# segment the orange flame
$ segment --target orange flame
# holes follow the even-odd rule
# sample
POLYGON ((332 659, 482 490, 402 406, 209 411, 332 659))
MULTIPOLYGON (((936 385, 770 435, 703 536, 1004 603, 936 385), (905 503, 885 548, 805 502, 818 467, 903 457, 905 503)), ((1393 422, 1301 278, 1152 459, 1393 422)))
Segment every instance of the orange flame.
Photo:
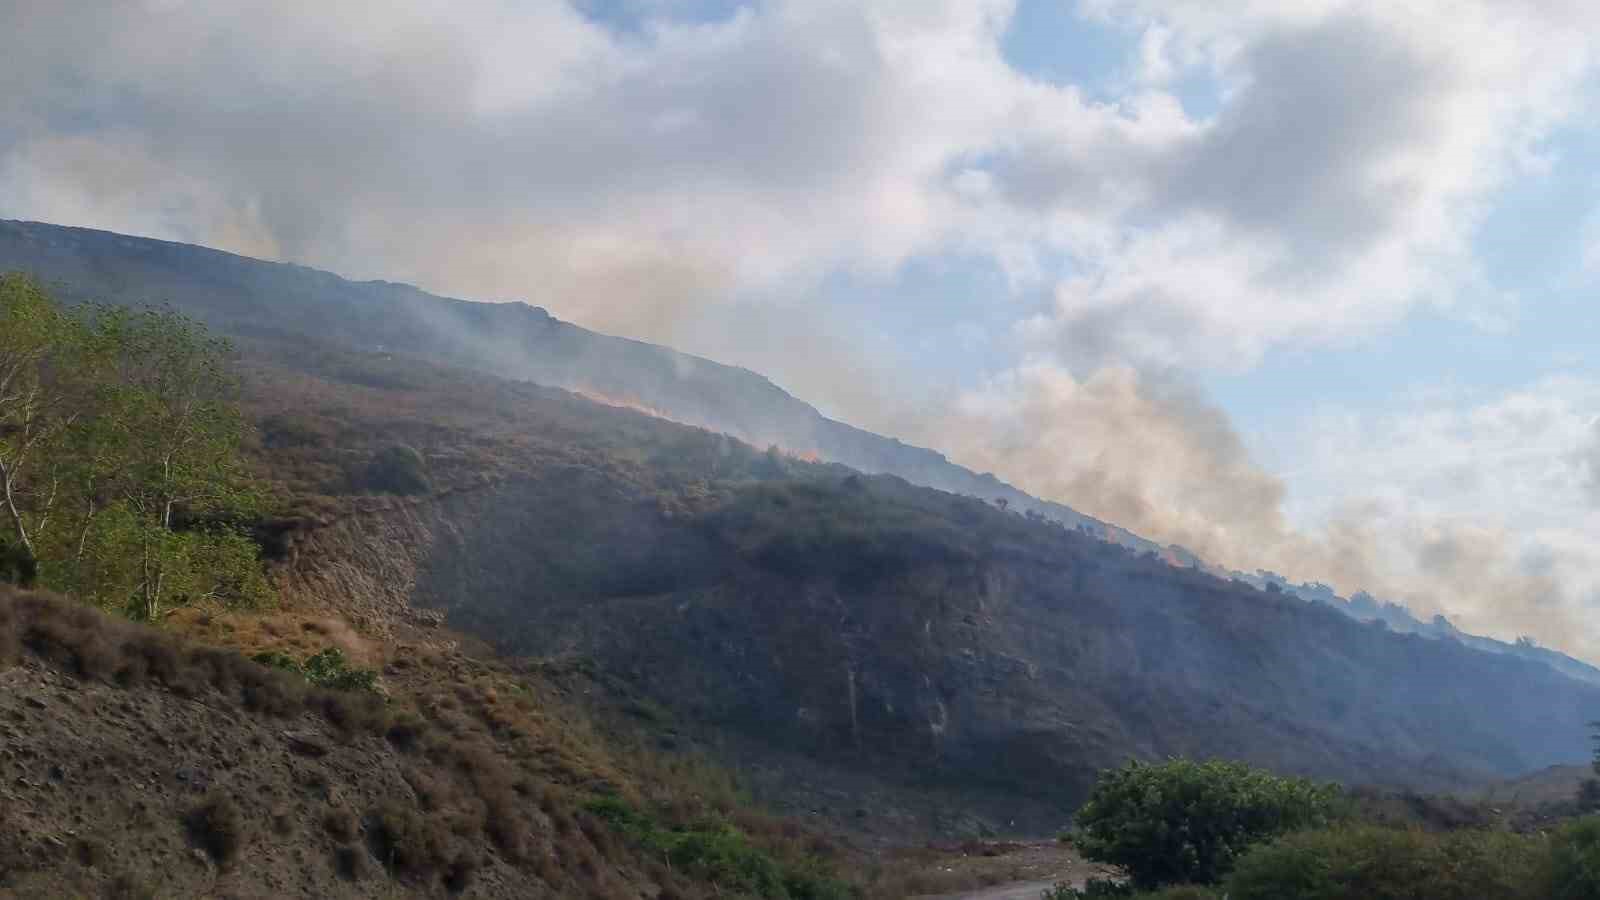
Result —
POLYGON ((596 403, 617 408, 629 409, 652 417, 687 425, 695 424, 678 419, 659 409, 643 403, 632 397, 621 397, 586 388, 573 389, 575 394, 596 403))

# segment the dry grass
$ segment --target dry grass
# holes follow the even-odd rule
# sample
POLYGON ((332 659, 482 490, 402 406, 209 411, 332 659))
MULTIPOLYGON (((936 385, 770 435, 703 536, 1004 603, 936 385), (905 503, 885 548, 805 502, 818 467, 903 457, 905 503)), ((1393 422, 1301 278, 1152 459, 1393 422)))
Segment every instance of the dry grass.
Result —
MULTIPOLYGON (((665 823, 719 819, 730 822, 779 859, 838 857, 838 847, 792 824, 751 810, 726 774, 701 760, 666 758, 597 725, 555 686, 496 662, 450 653, 384 648, 406 662, 384 671, 392 696, 314 690, 297 676, 253 663, 237 650, 196 645, 171 632, 137 625, 68 600, 0 588, 0 669, 28 654, 75 676, 125 688, 157 687, 237 715, 285 719, 311 714, 326 720, 339 732, 382 742, 397 758, 410 793, 356 809, 332 800, 304 834, 306 840, 321 840, 333 871, 351 881, 383 876, 426 892, 466 890, 486 865, 511 866, 534 896, 637 896, 640 878, 650 878, 667 897, 715 897, 717 888, 657 867, 660 863, 582 809, 599 792, 657 811, 665 823)), ((232 798, 214 793, 191 808, 183 820, 192 841, 223 866, 250 852, 252 830, 232 798)), ((257 617, 186 615, 180 626, 256 650, 321 620, 281 609, 257 617)), ((334 772, 311 766, 300 773, 313 794, 332 798, 342 792, 334 772)), ((285 818, 281 829, 269 815, 261 826, 281 834, 293 830, 285 818)), ((322 640, 337 630, 325 628, 315 634, 322 640)))
POLYGON ((248 657, 265 652, 283 652, 299 660, 331 647, 339 648, 352 666, 380 670, 386 661, 382 646, 362 637, 345 622, 324 612, 293 609, 278 609, 263 611, 235 611, 196 606, 176 609, 163 620, 163 628, 196 643, 231 648, 248 657))
POLYGON ((225 794, 215 793, 209 796, 191 811, 186 822, 187 827, 193 840, 219 864, 227 864, 235 858, 248 840, 248 831, 243 815, 234 800, 225 794))

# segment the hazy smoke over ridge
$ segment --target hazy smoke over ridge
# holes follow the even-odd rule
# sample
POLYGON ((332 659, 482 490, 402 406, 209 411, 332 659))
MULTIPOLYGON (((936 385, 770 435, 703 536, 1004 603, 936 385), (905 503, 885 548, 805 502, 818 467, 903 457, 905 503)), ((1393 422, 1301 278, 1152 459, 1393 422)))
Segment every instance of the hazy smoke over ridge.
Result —
MULTIPOLYGON (((1482 515, 1428 507, 1425 489, 1395 497, 1355 494, 1338 499, 1315 528, 1296 527, 1285 513, 1287 487, 1255 462, 1224 413, 1181 382, 1120 367, 1103 368, 1081 379, 1058 367, 1043 363, 1024 366, 960 398, 947 418, 929 427, 923 439, 943 445, 957 462, 982 471, 991 471, 1029 492, 1058 501, 1162 543, 1177 543, 1215 564, 1248 571, 1266 567, 1297 581, 1323 581, 1346 595, 1365 589, 1384 599, 1406 603, 1422 618, 1445 612, 1463 629, 1505 638, 1528 634, 1551 646, 1594 655, 1599 648, 1583 626, 1584 589, 1593 592, 1600 559, 1575 528, 1522 536, 1492 522, 1505 508, 1487 505, 1482 515)), ((1574 466, 1553 489, 1577 494, 1587 471, 1574 466)), ((1504 463, 1490 455, 1480 463, 1491 470, 1504 463)), ((1325 452, 1341 452, 1331 438, 1325 452)), ((1528 502, 1551 502, 1543 495, 1528 502)))

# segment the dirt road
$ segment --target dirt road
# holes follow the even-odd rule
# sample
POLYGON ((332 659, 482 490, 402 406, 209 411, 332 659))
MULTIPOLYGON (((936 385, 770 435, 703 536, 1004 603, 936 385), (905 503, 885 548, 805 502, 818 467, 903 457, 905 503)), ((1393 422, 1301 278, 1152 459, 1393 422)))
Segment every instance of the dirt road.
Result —
POLYGON ((1056 842, 1028 842, 970 846, 930 862, 929 873, 949 878, 965 877, 968 882, 983 885, 952 892, 923 895, 924 900, 1039 900, 1042 893, 1061 881, 1081 886, 1089 877, 1110 875, 1105 868, 1085 861, 1068 847, 1056 842))

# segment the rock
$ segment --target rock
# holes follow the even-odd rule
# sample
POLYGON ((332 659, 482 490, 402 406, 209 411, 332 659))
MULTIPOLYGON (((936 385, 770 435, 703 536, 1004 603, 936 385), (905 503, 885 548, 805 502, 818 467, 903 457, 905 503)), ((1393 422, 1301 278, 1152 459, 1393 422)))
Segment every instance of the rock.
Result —
POLYGON ((307 757, 320 758, 331 752, 329 746, 321 739, 313 735, 301 732, 283 731, 283 737, 287 740, 290 751, 307 757))

